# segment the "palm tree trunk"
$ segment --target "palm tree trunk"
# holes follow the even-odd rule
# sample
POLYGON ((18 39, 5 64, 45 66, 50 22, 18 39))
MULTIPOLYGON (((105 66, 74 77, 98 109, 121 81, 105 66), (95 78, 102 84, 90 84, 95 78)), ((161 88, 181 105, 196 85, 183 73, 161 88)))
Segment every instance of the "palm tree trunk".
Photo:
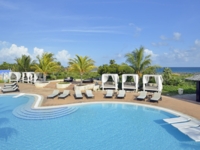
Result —
POLYGON ((81 76, 81 84, 79 85, 82 85, 82 73, 81 76))

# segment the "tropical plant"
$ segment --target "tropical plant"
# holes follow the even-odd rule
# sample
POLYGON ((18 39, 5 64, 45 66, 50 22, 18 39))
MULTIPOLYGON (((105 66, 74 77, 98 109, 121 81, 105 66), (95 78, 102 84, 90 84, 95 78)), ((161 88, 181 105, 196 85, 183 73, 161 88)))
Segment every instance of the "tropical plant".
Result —
POLYGON ((119 76, 120 75, 125 74, 134 73, 134 72, 133 68, 128 65, 124 63, 123 62, 120 66, 119 64, 118 71, 119 76))
POLYGON ((31 57, 26 55, 22 55, 22 57, 21 58, 17 58, 15 59, 16 63, 16 65, 12 66, 15 68, 12 68, 16 71, 24 72, 31 71, 32 71, 31 68, 35 63, 34 59, 33 62, 31 58, 31 57))
POLYGON ((77 55, 76 54, 76 58, 72 59, 69 59, 69 71, 70 71, 74 72, 79 73, 79 74, 81 78, 81 86, 82 84, 82 76, 86 73, 90 72, 95 68, 96 68, 94 64, 95 63, 94 60, 93 60, 87 56, 83 56, 85 57, 77 55))
POLYGON ((115 64, 115 60, 111 59, 113 60, 110 60, 110 65, 113 64, 115 64))
POLYGON ((58 62, 56 62, 54 57, 52 56, 55 56, 51 53, 48 53, 44 52, 40 57, 39 55, 36 57, 38 61, 38 63, 34 64, 32 67, 33 70, 34 68, 35 72, 38 72, 43 73, 43 80, 46 81, 46 78, 47 74, 57 72, 60 68, 60 66, 58 62))
POLYGON ((3 62, 0 66, 0 70, 3 70, 12 69, 12 68, 14 64, 6 63, 8 62, 3 62))
POLYGON ((115 73, 121 75, 125 73, 134 73, 134 71, 131 67, 124 63, 120 64, 122 65, 115 64, 111 64, 109 65, 105 64, 101 66, 98 67, 98 70, 97 70, 100 75, 104 74, 105 73, 115 73))
MULTIPOLYGON (((151 63, 151 55, 149 55, 145 56, 144 51, 144 47, 141 46, 139 49, 136 49, 130 53, 128 53, 125 55, 126 59, 126 62, 133 68, 134 72, 138 74, 140 78, 142 77, 143 73, 144 73, 152 68, 151 63)), ((153 67, 156 68, 156 66, 153 67)))
POLYGON ((169 83, 172 78, 172 72, 170 68, 164 68, 163 72, 163 76, 164 84, 169 84, 169 83))
POLYGON ((152 66, 150 66, 145 69, 143 73, 144 74, 156 74, 157 73, 157 69, 162 68, 160 66, 156 65, 152 66))

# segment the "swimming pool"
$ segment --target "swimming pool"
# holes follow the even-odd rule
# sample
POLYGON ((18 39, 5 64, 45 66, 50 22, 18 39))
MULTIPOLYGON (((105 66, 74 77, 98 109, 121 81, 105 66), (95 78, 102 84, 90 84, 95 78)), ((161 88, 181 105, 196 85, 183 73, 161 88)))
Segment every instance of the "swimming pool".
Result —
POLYGON ((34 114, 40 116, 34 111, 30 111, 30 106, 34 101, 34 97, 25 95, 17 98, 13 98, 13 95, 4 96, 0 95, 0 149, 6 150, 17 149, 23 150, 32 149, 57 149, 80 150, 84 149, 109 150, 146 149, 150 150, 161 149, 186 150, 200 149, 200 142, 195 142, 185 135, 181 133, 176 129, 170 125, 163 122, 162 119, 165 118, 173 117, 176 116, 164 111, 157 109, 135 105, 112 103, 104 103, 79 105, 68 107, 65 109, 75 110, 70 113, 62 108, 58 108, 45 111, 43 118, 34 117, 34 114), (20 109, 25 115, 20 117, 20 109), (18 116, 14 113, 18 112, 18 116))

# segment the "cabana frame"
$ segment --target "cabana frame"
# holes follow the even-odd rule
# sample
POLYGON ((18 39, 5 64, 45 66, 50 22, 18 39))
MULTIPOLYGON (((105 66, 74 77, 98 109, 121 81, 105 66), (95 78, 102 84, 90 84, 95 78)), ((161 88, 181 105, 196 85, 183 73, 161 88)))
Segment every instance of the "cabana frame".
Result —
POLYGON ((38 78, 37 74, 34 72, 22 72, 22 82, 25 83, 23 82, 31 83, 35 83, 38 78))
POLYGON ((138 90, 138 85, 139 79, 138 74, 122 74, 122 90, 127 89, 131 89, 136 90, 137 93, 138 90), (127 77, 133 77, 134 81, 134 83, 130 82, 125 82, 127 81, 127 77))
POLYGON ((162 92, 163 86, 162 84, 163 80, 162 75, 143 75, 143 91, 149 91, 156 92, 154 91, 158 92, 162 92), (154 77, 156 82, 157 86, 150 86, 146 84, 150 81, 149 80, 150 77, 154 77))
POLYGON ((12 82, 19 82, 21 78, 21 73, 19 72, 9 72, 9 81, 12 82), (13 78, 11 77, 15 76, 15 78, 13 78))
POLYGON ((103 74, 102 77, 102 87, 103 91, 106 87, 108 89, 113 89, 117 90, 118 88, 118 84, 119 78, 118 74, 103 74), (114 84, 110 83, 112 84, 107 84, 107 82, 110 76, 111 76, 114 82, 114 84))

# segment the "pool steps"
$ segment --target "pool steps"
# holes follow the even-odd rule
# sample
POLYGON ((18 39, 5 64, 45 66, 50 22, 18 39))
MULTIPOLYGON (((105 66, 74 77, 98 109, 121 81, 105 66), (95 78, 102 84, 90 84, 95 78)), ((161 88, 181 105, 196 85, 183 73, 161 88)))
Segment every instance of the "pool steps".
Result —
POLYGON ((60 117, 68 115, 76 111, 77 111, 78 108, 76 107, 67 107, 59 108, 43 109, 32 109, 29 102, 28 104, 27 102, 27 104, 19 106, 13 110, 13 114, 17 117, 23 119, 51 119, 60 117))
POLYGON ((25 93, 20 93, 20 94, 13 96, 13 98, 17 98, 21 96, 25 95, 25 93))

